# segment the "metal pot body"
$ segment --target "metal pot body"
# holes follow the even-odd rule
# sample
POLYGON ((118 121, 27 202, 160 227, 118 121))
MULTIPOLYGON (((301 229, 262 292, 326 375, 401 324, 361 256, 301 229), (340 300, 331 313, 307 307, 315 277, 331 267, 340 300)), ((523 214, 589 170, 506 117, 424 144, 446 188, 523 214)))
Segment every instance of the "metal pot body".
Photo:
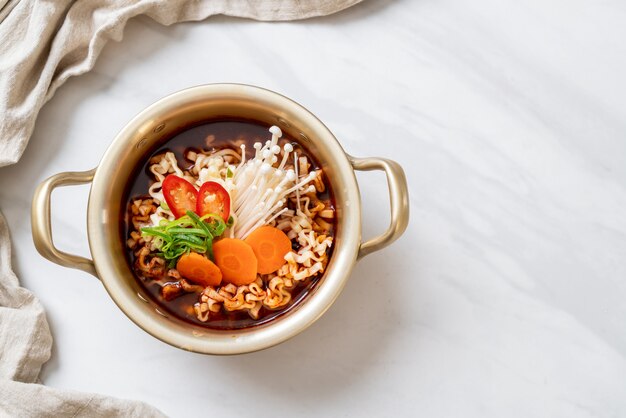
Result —
POLYGON ((213 84, 190 88, 163 98, 140 113, 122 129, 104 155, 98 167, 86 172, 66 172, 55 175, 43 182, 35 193, 32 210, 33 239, 39 252, 55 263, 89 272, 101 280, 110 296, 120 309, 141 328, 162 341, 185 350, 209 354, 239 354, 263 349, 282 342, 306 329, 326 311, 339 295, 358 259, 391 243, 401 235, 408 223, 408 197, 406 181, 402 168, 395 162, 380 158, 357 158, 349 156, 326 126, 304 107, 281 95, 258 87, 234 84, 213 84), (333 253, 322 279, 306 298, 288 312, 265 324, 240 330, 224 331, 198 327, 162 313, 149 300, 126 262, 125 238, 121 236, 125 199, 125 189, 136 168, 169 138, 189 126, 205 121, 242 118, 280 127, 285 133, 298 141, 317 159, 329 180, 335 199, 337 222, 333 253), (68 254, 55 248, 52 241, 50 218, 50 195, 54 187, 91 182, 87 213, 87 231, 92 260, 68 254), (361 243, 361 201, 354 170, 383 170, 387 175, 391 205, 391 224, 384 234, 365 243, 361 243))

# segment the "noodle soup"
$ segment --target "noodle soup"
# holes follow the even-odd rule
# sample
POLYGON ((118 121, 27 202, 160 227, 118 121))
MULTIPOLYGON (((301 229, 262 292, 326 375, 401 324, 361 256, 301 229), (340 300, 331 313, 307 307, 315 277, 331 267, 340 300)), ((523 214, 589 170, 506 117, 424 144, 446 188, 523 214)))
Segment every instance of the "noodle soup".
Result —
POLYGON ((227 120, 204 123, 181 132, 169 140, 151 156, 132 181, 127 194, 125 220, 123 233, 127 250, 127 259, 137 279, 159 311, 199 326, 217 329, 237 329, 262 324, 288 311, 305 298, 322 276, 332 253, 336 215, 331 192, 322 169, 306 150, 291 138, 285 137, 279 128, 265 126, 249 121, 227 120))

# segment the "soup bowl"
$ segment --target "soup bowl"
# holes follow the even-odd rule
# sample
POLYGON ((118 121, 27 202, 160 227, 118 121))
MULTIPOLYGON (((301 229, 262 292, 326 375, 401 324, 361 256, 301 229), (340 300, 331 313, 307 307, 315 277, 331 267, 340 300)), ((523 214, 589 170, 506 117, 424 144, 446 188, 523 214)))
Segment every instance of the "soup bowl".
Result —
POLYGON ((327 127, 304 107, 277 93, 254 86, 235 84, 213 84, 194 87, 174 93, 158 101, 134 117, 117 135, 96 168, 83 172, 65 172, 54 175, 40 184, 34 195, 31 215, 33 239, 37 250, 50 261, 68 267, 80 269, 99 278, 113 301, 139 327, 162 341, 182 349, 205 354, 238 354, 260 350, 280 343, 303 331, 321 316, 338 297, 358 259, 390 244, 404 232, 408 223, 409 209, 406 179, 402 168, 395 162, 381 158, 357 158, 347 154, 327 127), (306 298, 284 314, 264 324, 236 330, 215 330, 194 325, 162 312, 149 299, 127 261, 123 230, 126 188, 136 171, 152 153, 174 135, 195 124, 233 118, 250 120, 267 125, 276 125, 306 148, 316 159, 325 173, 334 195, 337 219, 333 254, 322 277, 306 298), (91 182, 86 217, 91 259, 66 253, 56 248, 53 244, 50 215, 50 196, 55 187, 91 182), (386 173, 390 202, 390 225, 383 234, 365 242, 361 242, 361 201, 355 170, 381 170, 386 173))

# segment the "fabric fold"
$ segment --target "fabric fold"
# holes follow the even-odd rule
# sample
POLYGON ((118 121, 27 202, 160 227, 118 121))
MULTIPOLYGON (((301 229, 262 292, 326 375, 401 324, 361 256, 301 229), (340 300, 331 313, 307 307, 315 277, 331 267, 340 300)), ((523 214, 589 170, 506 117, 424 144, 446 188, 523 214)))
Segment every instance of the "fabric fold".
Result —
POLYGON ((140 417, 164 417, 161 412, 141 402, 52 388, 37 384, 42 365, 49 360, 53 341, 43 307, 38 299, 29 291, 19 286, 19 282, 11 267, 11 250, 9 232, 5 218, 0 212, 0 395, 0 416, 15 417, 106 417, 117 416, 140 417))
POLYGON ((42 305, 34 295, 26 289, 19 287, 18 279, 11 269, 11 248, 8 228, 5 220, 0 212, 0 359, 0 379, 7 379, 25 383, 32 383, 37 381, 42 366, 50 357, 52 338, 42 305))
POLYGON ((100 395, 54 389, 38 384, 27 384, 19 382, 0 380, 0 415, 8 417, 40 417, 103 418, 117 417, 146 418, 157 418, 166 417, 163 413, 145 403, 123 399, 108 397, 100 395))
POLYGON ((40 109, 69 77, 83 74, 91 69, 105 44, 110 40, 121 41, 127 21, 136 16, 145 15, 164 25, 187 21, 200 21, 217 14, 266 21, 298 20, 335 13, 361 1, 357 0, 272 0, 256 1, 234 0, 188 1, 152 0, 99 0, 76 2, 72 0, 9 0, 0 11, 0 99, 0 114, 4 115, 0 127, 0 167, 17 162, 22 154, 32 133, 37 115, 40 109))

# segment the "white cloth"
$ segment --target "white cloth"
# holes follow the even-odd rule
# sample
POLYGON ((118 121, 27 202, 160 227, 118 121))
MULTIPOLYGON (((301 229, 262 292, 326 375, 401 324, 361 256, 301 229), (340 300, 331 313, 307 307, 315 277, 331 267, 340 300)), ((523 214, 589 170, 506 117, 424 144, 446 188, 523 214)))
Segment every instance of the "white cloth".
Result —
MULTIPOLYGON (((69 77, 82 74, 90 70, 106 42, 111 39, 120 41, 128 19, 140 15, 145 15, 164 25, 185 21, 198 21, 217 14, 264 20, 291 20, 331 14, 362 1, 360 0, 91 0, 0 0, 0 167, 17 162, 25 149, 33 129, 39 109, 69 77)), ((0 416, 19 417, 161 417, 162 413, 144 403, 51 388, 38 384, 41 368, 50 357, 52 338, 42 305, 32 293, 21 287, 11 268, 11 252, 9 232, 4 218, 0 212, 0 416)))

